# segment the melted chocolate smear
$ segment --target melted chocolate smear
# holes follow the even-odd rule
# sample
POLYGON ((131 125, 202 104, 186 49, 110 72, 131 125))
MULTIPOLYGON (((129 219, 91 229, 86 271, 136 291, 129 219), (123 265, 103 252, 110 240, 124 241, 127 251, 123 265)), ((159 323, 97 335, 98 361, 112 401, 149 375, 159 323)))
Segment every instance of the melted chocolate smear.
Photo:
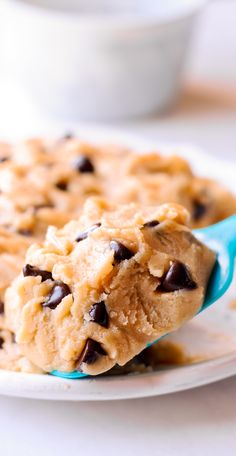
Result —
POLYGON ((79 234, 74 241, 79 242, 87 238, 89 234, 90 233, 95 230, 101 226, 101 223, 96 223, 86 230, 85 230, 80 233, 79 234))
POLYGON ((69 287, 64 283, 60 281, 55 281, 53 286, 47 299, 42 305, 44 307, 48 307, 51 309, 55 309, 61 302, 64 297, 72 293, 69 287))
POLYGON ((76 364, 75 369, 79 371, 81 371, 81 367, 82 363, 90 364, 94 364, 100 356, 106 356, 107 354, 106 352, 98 342, 90 338, 86 340, 86 342, 85 346, 76 364))
POLYGON ((51 272, 43 270, 41 270, 38 268, 29 264, 26 264, 23 268, 23 273, 24 277, 29 276, 41 276, 42 280, 42 282, 49 279, 53 280, 51 272))
POLYGON ((103 327, 108 328, 109 322, 109 318, 104 301, 103 301, 93 304, 89 312, 90 317, 92 318, 89 320, 98 324, 103 327))
POLYGON ((181 289, 185 289, 192 290, 197 288, 197 284, 196 283, 192 278, 190 273, 188 269, 184 264, 179 261, 174 261, 167 272, 161 285, 161 290, 167 292, 171 292, 176 291, 181 289))

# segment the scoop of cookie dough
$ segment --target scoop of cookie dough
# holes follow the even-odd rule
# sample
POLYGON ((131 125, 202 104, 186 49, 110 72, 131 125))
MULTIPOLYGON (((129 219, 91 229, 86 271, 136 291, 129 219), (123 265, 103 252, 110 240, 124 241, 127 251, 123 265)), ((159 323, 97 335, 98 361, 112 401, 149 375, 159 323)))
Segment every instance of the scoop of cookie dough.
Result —
POLYGON ((178 328, 197 313, 202 306, 207 284, 215 259, 214 253, 194 238, 186 224, 189 215, 183 207, 175 204, 167 204, 154 208, 145 208, 133 204, 115 207, 99 198, 94 198, 87 201, 82 214, 79 220, 69 222, 62 230, 50 226, 44 243, 32 245, 28 250, 23 271, 6 293, 5 303, 7 324, 16 334, 16 339, 23 354, 33 363, 48 372, 57 369, 63 371, 77 370, 93 375, 106 371, 116 364, 123 365, 151 343, 163 335, 178 328))

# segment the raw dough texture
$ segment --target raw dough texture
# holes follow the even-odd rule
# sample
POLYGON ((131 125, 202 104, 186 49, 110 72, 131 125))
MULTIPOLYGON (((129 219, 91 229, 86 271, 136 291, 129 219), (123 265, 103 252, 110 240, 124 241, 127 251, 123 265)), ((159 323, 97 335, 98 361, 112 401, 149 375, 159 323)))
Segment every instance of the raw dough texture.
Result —
POLYGON ((16 335, 16 340, 23 354, 33 363, 48 372, 57 369, 64 371, 78 370, 93 375, 106 371, 116 364, 123 365, 144 349, 147 344, 178 328, 197 313, 203 303, 206 287, 215 259, 214 253, 196 240, 187 226, 188 213, 183 207, 176 204, 165 204, 158 207, 146 207, 132 204, 115 207, 101 198, 92 198, 87 201, 80 217, 76 220, 70 222, 61 229, 49 227, 45 241, 31 246, 27 252, 23 272, 6 292, 5 301, 7 325, 16 335))
POLYGON ((125 204, 134 202, 144 205, 156 205, 168 202, 173 202, 181 204, 188 209, 191 215, 191 227, 205 226, 216 222, 236 212, 236 199, 225 188, 211 180, 194 176, 187 162, 178 156, 166 157, 152 151, 144 155, 140 155, 127 149, 114 146, 103 146, 97 147, 84 143, 77 138, 68 136, 56 141, 48 141, 40 139, 31 139, 15 146, 0 143, 0 226, 32 238, 43 238, 48 226, 53 225, 62 228, 70 219, 77 218, 86 199, 91 196, 101 196, 107 198, 110 202, 125 204))
POLYGON ((24 356, 22 354, 19 345, 16 343, 14 334, 3 326, 0 330, 0 369, 5 369, 10 371, 32 373, 37 373, 41 374, 44 373, 43 370, 35 365, 24 356))

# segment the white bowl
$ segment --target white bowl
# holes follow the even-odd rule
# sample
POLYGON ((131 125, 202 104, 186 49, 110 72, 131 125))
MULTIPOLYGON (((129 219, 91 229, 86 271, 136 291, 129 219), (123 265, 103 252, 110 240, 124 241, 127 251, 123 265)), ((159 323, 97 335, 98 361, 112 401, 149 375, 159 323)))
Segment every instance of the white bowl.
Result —
POLYGON ((173 103, 179 92, 183 67, 194 21, 205 0, 39 0, 6 0, 2 6, 2 23, 0 28, 4 29, 5 56, 9 70, 30 93, 38 105, 58 116, 83 119, 101 120, 143 115, 163 110, 173 103))

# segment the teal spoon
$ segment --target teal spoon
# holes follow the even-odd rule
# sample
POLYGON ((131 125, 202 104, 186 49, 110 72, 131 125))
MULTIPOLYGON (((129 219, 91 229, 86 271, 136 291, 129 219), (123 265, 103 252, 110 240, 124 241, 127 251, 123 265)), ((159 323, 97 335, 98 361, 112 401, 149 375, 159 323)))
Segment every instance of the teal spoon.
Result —
MULTIPOLYGON (((224 295, 232 282, 234 271, 234 262, 236 254, 236 214, 223 221, 205 228, 196 230, 193 232, 196 237, 214 251, 216 252, 217 256, 215 264, 209 282, 204 302, 202 307, 199 312, 200 313, 224 295)), ((74 379, 86 377, 88 375, 76 371, 69 373, 54 370, 52 374, 59 377, 70 379, 74 379)))

